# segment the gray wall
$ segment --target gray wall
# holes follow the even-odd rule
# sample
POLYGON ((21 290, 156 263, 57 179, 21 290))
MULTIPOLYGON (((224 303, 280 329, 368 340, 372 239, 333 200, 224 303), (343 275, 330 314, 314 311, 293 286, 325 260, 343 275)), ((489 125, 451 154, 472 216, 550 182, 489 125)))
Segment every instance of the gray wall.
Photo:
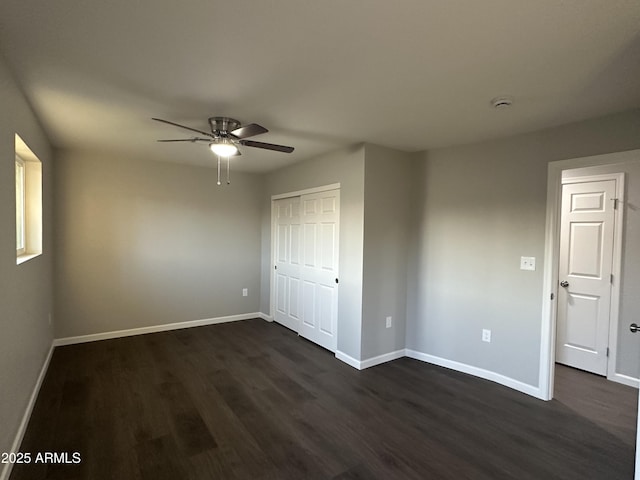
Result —
POLYGON ((361 357, 363 360, 405 348, 406 324, 408 246, 411 216, 410 187, 414 169, 413 155, 370 144, 365 144, 365 164, 363 286, 362 343, 361 357), (387 329, 385 325, 386 316, 393 316, 392 328, 387 329))
POLYGON ((51 196, 52 152, 47 140, 30 108, 17 88, 1 58, 0 60, 0 182, 0 269, 0 452, 9 452, 32 392, 52 342, 52 328, 49 324, 49 313, 53 311, 52 302, 52 249, 51 234, 52 222, 51 196), (41 161, 43 172, 43 255, 16 266, 15 200, 14 134, 19 134, 41 161))
POLYGON ((261 176, 233 172, 231 186, 216 186, 215 169, 119 157, 115 155, 77 152, 59 152, 55 179, 56 244, 55 257, 56 337, 66 337, 246 313, 257 312, 260 305, 260 229, 263 188, 261 176), (242 290, 249 288, 249 297, 242 297, 242 290))
POLYGON ((263 199, 262 236, 262 281, 261 312, 270 313, 271 237, 271 196, 336 183, 341 183, 340 216, 339 270, 340 274, 340 288, 338 310, 338 350, 356 359, 360 359, 361 349, 362 294, 364 215, 364 146, 353 147, 284 168, 266 176, 266 192, 263 199))
POLYGON ((630 323, 640 323, 640 153, 637 161, 611 165, 568 170, 563 172, 563 178, 612 173, 624 172, 626 176, 624 212, 624 220, 622 246, 622 273, 620 283, 620 304, 618 329, 616 367, 617 373, 636 378, 640 378, 640 345, 638 335, 630 332, 629 327, 630 323))
MULTIPOLYGON (((21 94, 0 61, 0 219, 10 227, 0 229, 0 451, 8 451, 53 338, 48 319, 53 307, 52 263, 55 258, 55 336, 64 337, 269 310, 270 242, 270 196, 337 182, 342 184, 340 257, 341 279, 338 350, 360 360, 402 348, 403 308, 407 308, 405 347, 495 372, 535 386, 538 380, 547 168, 548 161, 640 148, 640 110, 523 135, 471 145, 440 149, 417 155, 413 167, 388 171, 390 160, 404 162, 406 155, 369 145, 343 150, 262 176, 235 173, 232 187, 215 187, 215 170, 93 152, 58 152, 52 184, 52 154, 49 144, 21 94), (16 267, 15 260, 14 132, 18 132, 43 162, 44 226, 44 255, 16 267), (519 256, 536 256, 539 270, 533 272, 519 271, 519 256), (480 342, 481 328, 493 330, 492 344, 480 342), (385 315, 394 315, 395 327, 388 331, 383 328, 385 315), (244 287, 249 288, 249 298, 240 296, 244 287), (401 255, 406 245, 408 263, 401 255), (51 235, 55 217, 56 237, 51 235), (406 179, 407 189, 398 188, 406 179)), ((638 377, 637 340, 626 333, 626 325, 640 309, 633 289, 638 283, 638 250, 636 167, 630 168, 619 359, 621 373, 638 377)))
POLYGON ((417 209, 413 221, 417 229, 412 233, 408 304, 407 348, 492 371, 531 385, 538 384, 542 298, 542 267, 544 248, 547 162, 557 160, 640 148, 640 110, 624 113, 518 136, 471 145, 434 150, 424 154, 417 175, 417 209), (519 270, 519 256, 536 256, 538 268, 533 272, 519 270), (481 343, 482 328, 492 329, 492 343, 481 343))

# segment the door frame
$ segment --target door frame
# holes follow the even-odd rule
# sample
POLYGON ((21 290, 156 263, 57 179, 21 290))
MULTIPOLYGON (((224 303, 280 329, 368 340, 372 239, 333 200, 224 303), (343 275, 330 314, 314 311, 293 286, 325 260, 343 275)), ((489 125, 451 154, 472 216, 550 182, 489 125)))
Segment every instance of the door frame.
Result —
MULTIPOLYGON (((551 401, 554 391, 555 361, 556 327, 558 276, 560 241, 560 211, 562 196, 562 172, 566 170, 622 163, 633 161, 640 161, 640 150, 629 151, 549 162, 547 181, 547 200, 543 287, 541 346, 539 376, 540 398, 551 401)), ((638 380, 616 373, 617 338, 619 318, 619 282, 621 270, 621 250, 623 234, 623 206, 617 210, 614 231, 614 259, 613 268, 614 282, 612 290, 610 317, 610 351, 607 379, 638 387, 638 380)), ((613 174, 597 175, 602 179, 616 179, 617 198, 624 206, 624 174, 613 174)), ((580 178, 595 178, 591 175, 580 178)))
MULTIPOLYGON (((276 255, 275 248, 275 224, 276 220, 275 209, 275 201, 287 198, 298 197, 304 195, 324 192, 326 191, 340 189, 340 183, 336 183, 326 185, 288 192, 280 194, 271 195, 271 211, 270 228, 271 232, 270 237, 270 265, 269 263, 270 294, 269 315, 270 319, 274 319, 275 297, 275 272, 274 268, 276 255)), ((336 332, 336 340, 337 338, 337 330, 336 332)))

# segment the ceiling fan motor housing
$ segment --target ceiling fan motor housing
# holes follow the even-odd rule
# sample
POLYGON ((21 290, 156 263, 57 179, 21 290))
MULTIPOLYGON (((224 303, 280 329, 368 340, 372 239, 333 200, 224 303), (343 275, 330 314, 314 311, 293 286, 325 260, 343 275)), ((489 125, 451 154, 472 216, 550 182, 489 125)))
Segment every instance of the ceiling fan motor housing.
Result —
POLYGON ((241 126, 241 124, 238 120, 226 117, 209 117, 208 120, 213 134, 219 134, 222 136, 227 136, 231 131, 235 130, 241 126))

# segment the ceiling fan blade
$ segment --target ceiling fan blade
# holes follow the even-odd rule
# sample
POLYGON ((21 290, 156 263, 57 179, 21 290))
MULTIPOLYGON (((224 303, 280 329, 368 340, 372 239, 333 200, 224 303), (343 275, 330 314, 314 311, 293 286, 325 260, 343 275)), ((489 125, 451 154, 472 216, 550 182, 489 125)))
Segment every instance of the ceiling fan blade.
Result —
POLYGON ((153 120, 171 125, 188 130, 205 135, 209 137, 215 138, 213 134, 196 129, 186 126, 169 121, 157 118, 152 118, 152 121, 153 120))
POLYGON ((195 138, 183 139, 164 139, 156 140, 159 142, 189 142, 193 143, 198 142, 211 142, 211 139, 194 137, 195 138))
POLYGON ((250 140, 240 140, 239 143, 245 146, 259 148, 276 151, 286 153, 290 153, 294 151, 294 147, 286 146, 254 141, 250 140))
POLYGON ((266 128, 257 124, 253 123, 248 125, 242 126, 230 132, 234 136, 239 139, 242 139, 269 132, 266 128))

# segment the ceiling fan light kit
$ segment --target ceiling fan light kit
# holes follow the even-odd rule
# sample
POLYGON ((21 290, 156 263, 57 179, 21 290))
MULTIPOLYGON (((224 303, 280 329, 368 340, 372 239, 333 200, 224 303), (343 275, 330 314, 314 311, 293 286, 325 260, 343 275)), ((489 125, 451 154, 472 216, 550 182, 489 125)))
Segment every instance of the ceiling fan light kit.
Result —
POLYGON ((221 185, 220 177, 221 167, 221 157, 227 159, 227 184, 230 184, 229 177, 229 157, 241 155, 239 145, 287 153, 293 152, 294 148, 287 146, 254 141, 246 138, 269 132, 266 128, 256 124, 249 124, 244 126, 237 120, 227 117, 209 117, 208 122, 211 129, 210 133, 163 119, 153 117, 152 120, 167 124, 197 133, 205 137, 194 137, 183 139, 175 139, 157 140, 161 142, 176 142, 207 143, 212 152, 217 156, 218 163, 217 167, 218 179, 217 184, 221 185))
POLYGON ((210 144, 210 148, 213 153, 221 157, 227 157, 235 155, 238 153, 238 149, 232 142, 225 138, 219 140, 210 144))

